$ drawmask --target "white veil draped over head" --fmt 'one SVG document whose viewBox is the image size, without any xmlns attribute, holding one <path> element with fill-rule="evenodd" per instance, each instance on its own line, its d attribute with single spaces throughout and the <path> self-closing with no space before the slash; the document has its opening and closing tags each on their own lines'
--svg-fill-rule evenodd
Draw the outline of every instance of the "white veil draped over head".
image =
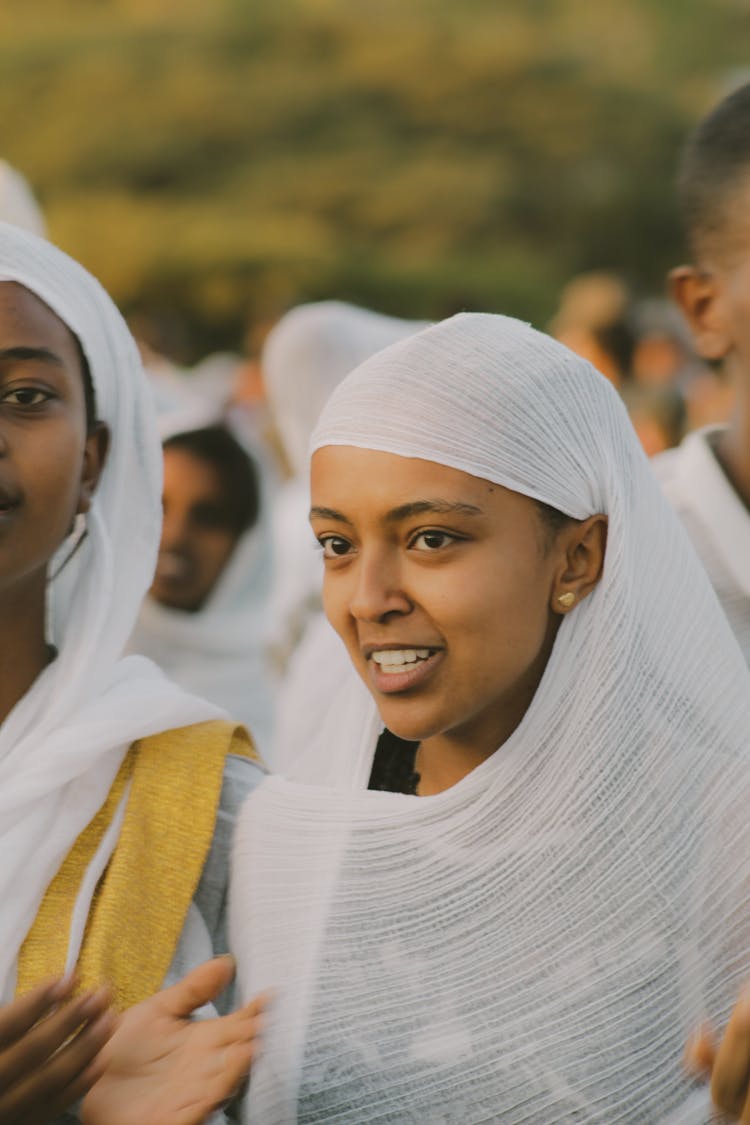
<svg viewBox="0 0 750 1125">
<path fill-rule="evenodd" d="M 231 938 L 244 994 L 270 986 L 278 991 L 262 1057 L 254 1068 L 247 1119 L 265 1125 L 291 1121 L 422 1122 L 657 1121 L 676 1111 L 688 1121 L 692 1095 L 680 1063 L 686 1036 L 704 1015 L 721 1022 L 750 968 L 750 826 L 750 685 L 746 666 L 696 556 L 659 488 L 614 389 L 586 361 L 522 323 L 500 316 L 463 313 L 382 352 L 353 372 L 330 397 L 311 444 L 356 446 L 440 463 L 538 499 L 579 520 L 602 511 L 610 523 L 603 576 L 592 594 L 565 616 L 536 696 L 518 728 L 498 751 L 451 789 L 424 799 L 366 789 L 381 722 L 369 693 L 353 673 L 295 779 L 268 778 L 245 805 L 236 836 Z"/>
<path fill-rule="evenodd" d="M 262 361 L 265 384 L 276 424 L 280 432 L 286 454 L 296 475 L 307 480 L 309 440 L 322 409 L 334 388 L 360 363 L 382 349 L 418 331 L 427 323 L 388 316 L 343 302 L 331 300 L 300 305 L 286 313 L 270 332 L 264 345 Z"/>
<path fill-rule="evenodd" d="M 268 606 L 273 574 L 273 558 L 271 522 L 271 500 L 259 459 L 249 450 L 229 422 L 207 406 L 165 415 L 159 420 L 162 441 L 176 435 L 219 425 L 228 430 L 245 452 L 255 471 L 259 498 L 258 515 L 254 525 L 242 533 L 204 605 L 194 613 L 163 606 L 149 595 L 144 600 L 128 650 L 145 654 L 187 690 L 196 691 L 227 711 L 231 717 L 247 726 L 261 754 L 267 759 L 273 734 L 275 688 L 267 657 L 269 612 Z"/>
<path fill-rule="evenodd" d="M 25 177 L 6 161 L 0 159 L 0 221 L 9 223 L 43 237 L 46 235 L 46 227 L 43 214 Z"/>
<path fill-rule="evenodd" d="M 88 361 L 95 389 L 98 418 L 108 424 L 111 435 L 107 461 L 86 522 L 86 538 L 49 587 L 48 637 L 59 653 L 0 727 L 0 1002 L 13 994 L 17 954 L 46 889 L 79 834 L 102 805 L 129 745 L 138 738 L 223 715 L 220 710 L 172 685 L 149 660 L 120 656 L 152 576 L 158 544 L 161 514 L 161 454 L 151 397 L 134 341 L 108 295 L 83 268 L 47 241 L 0 223 L 0 282 L 16 281 L 39 297 L 76 335 Z M 64 543 L 50 567 L 52 576 L 71 552 L 71 542 Z"/>
</svg>

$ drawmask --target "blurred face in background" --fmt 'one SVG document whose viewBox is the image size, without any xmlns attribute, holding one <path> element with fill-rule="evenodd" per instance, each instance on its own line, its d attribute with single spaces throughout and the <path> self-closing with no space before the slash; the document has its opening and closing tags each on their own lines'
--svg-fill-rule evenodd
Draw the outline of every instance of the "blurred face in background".
<svg viewBox="0 0 750 1125">
<path fill-rule="evenodd" d="M 150 592 L 155 600 L 170 608 L 191 612 L 198 611 L 204 605 L 230 558 L 240 536 L 231 508 L 226 498 L 220 473 L 211 462 L 184 449 L 167 447 L 164 451 L 163 526 L 155 577 Z"/>
</svg>

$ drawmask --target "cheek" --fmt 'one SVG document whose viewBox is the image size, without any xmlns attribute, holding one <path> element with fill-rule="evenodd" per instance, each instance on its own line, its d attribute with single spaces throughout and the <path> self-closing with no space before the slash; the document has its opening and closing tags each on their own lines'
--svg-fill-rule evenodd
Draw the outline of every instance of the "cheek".
<svg viewBox="0 0 750 1125">
<path fill-rule="evenodd" d="M 217 575 L 223 568 L 230 558 L 236 544 L 236 537 L 230 533 L 222 532 L 212 532 L 202 536 L 198 552 L 205 569 L 213 575 Z"/>
<path fill-rule="evenodd" d="M 526 556 L 517 560 L 506 557 L 499 560 L 486 559 L 470 573 L 454 578 L 449 588 L 436 592 L 430 603 L 431 613 L 439 623 L 451 647 L 467 658 L 469 675 L 481 677 L 483 672 L 500 666 L 522 668 L 536 657 L 544 642 L 549 622 L 548 599 L 550 579 L 535 558 Z"/>
<path fill-rule="evenodd" d="M 349 648 L 351 644 L 356 644 L 356 632 L 353 620 L 348 611 L 349 595 L 347 580 L 345 574 L 324 570 L 322 590 L 322 599 L 323 609 L 329 622 L 334 629 L 342 638 Z"/>
<path fill-rule="evenodd" d="M 52 526 L 65 526 L 66 532 L 78 506 L 81 490 L 80 480 L 83 466 L 83 451 L 75 442 L 68 440 L 45 443 L 44 456 L 35 455 L 33 466 L 33 488 L 28 488 L 27 497 L 40 514 L 44 511 Z"/>
</svg>

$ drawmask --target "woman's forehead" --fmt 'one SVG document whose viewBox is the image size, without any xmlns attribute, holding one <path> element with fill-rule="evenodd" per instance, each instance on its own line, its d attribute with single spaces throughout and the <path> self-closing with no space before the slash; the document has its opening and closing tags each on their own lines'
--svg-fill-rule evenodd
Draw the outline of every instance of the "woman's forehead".
<svg viewBox="0 0 750 1125">
<path fill-rule="evenodd" d="M 75 337 L 71 329 L 35 292 L 18 282 L 11 280 L 0 280 L 0 338 L 3 347 L 29 345 L 46 341 L 55 341 L 59 347 L 76 349 Z"/>
<path fill-rule="evenodd" d="M 313 455 L 311 463 L 311 505 L 355 512 L 365 505 L 389 510 L 416 501 L 435 501 L 436 510 L 441 500 L 447 505 L 482 511 L 493 506 L 493 498 L 511 494 L 509 489 L 455 468 L 424 459 L 403 456 L 394 453 L 357 447 L 332 445 L 320 448 Z"/>
</svg>

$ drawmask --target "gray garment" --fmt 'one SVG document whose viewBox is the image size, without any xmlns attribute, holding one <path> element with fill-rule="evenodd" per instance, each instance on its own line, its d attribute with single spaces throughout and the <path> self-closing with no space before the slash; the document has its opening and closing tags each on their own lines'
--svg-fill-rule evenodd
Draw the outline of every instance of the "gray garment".
<svg viewBox="0 0 750 1125">
<path fill-rule="evenodd" d="M 240 806 L 265 776 L 265 769 L 257 763 L 234 755 L 227 755 L 213 841 L 171 965 L 164 982 L 164 988 L 175 983 L 194 967 L 213 956 L 228 952 L 226 920 L 229 864 L 235 820 Z M 234 988 L 230 986 L 214 1005 L 207 1005 L 196 1013 L 197 1018 L 209 1018 L 231 1011 L 234 1006 Z M 230 1113 L 215 1113 L 208 1121 L 209 1125 L 221 1125 L 237 1119 Z M 76 1111 L 70 1111 L 55 1121 L 54 1125 L 71 1125 L 79 1120 Z"/>
</svg>

